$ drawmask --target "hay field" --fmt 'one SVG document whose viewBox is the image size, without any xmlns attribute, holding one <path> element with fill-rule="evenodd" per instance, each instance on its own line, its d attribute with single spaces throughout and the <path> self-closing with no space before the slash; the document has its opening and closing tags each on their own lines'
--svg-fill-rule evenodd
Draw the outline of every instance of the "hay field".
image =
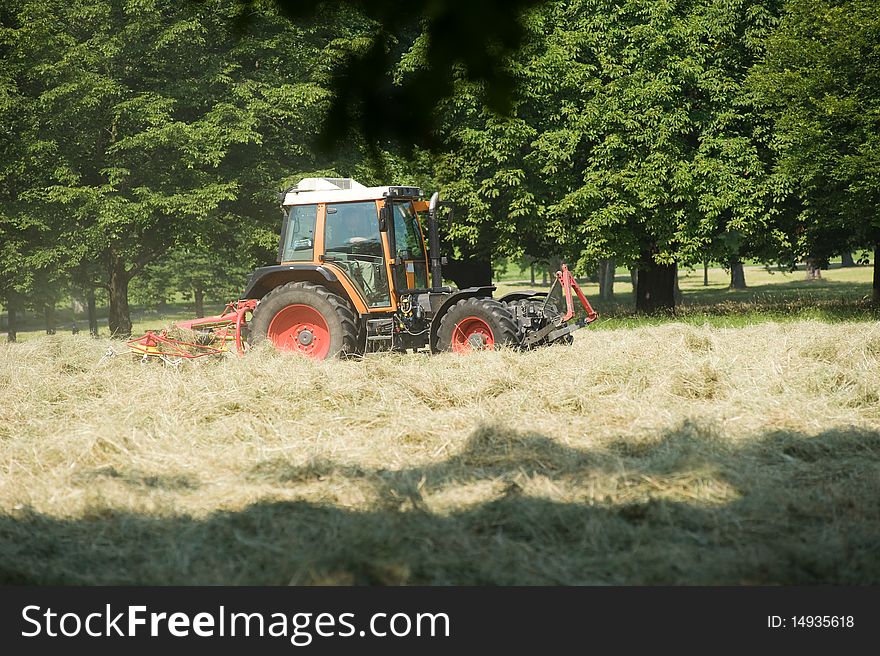
<svg viewBox="0 0 880 656">
<path fill-rule="evenodd" d="M 792 584 L 880 582 L 880 324 L 797 322 L 730 328 L 697 327 L 675 323 L 624 330 L 581 331 L 572 347 L 558 346 L 529 353 L 491 352 L 471 356 L 379 355 L 360 361 L 314 362 L 268 350 L 173 368 L 156 363 L 143 365 L 126 356 L 100 360 L 111 341 L 58 335 L 0 347 L 0 584 Z"/>
</svg>

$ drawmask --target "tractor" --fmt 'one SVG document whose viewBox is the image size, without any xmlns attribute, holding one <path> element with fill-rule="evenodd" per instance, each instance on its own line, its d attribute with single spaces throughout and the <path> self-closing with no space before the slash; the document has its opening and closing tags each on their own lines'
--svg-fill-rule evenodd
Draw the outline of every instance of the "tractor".
<svg viewBox="0 0 880 656">
<path fill-rule="evenodd" d="M 280 350 L 296 352 L 316 359 L 388 351 L 466 352 L 504 347 L 526 349 L 558 342 L 571 343 L 573 332 L 598 318 L 566 266 L 562 265 L 549 292 L 520 291 L 493 299 L 494 285 L 456 289 L 444 285 L 442 267 L 447 260 L 440 256 L 439 222 L 442 205 L 436 192 L 428 200 L 420 188 L 409 186 L 366 187 L 349 178 L 306 178 L 279 196 L 283 219 L 276 264 L 252 271 L 240 299 L 229 304 L 221 315 L 177 323 L 175 327 L 198 333 L 198 342 L 193 344 L 174 338 L 166 332 L 152 333 L 128 343 L 134 352 L 146 358 L 156 355 L 173 362 L 223 351 L 234 343 L 239 353 L 266 339 Z M 574 305 L 575 294 L 583 310 Z"/>
<path fill-rule="evenodd" d="M 419 350 L 464 352 L 502 347 L 525 348 L 562 341 L 571 342 L 571 332 L 594 320 L 597 316 L 564 265 L 550 293 L 515 292 L 493 300 L 494 285 L 456 289 L 443 285 L 439 232 L 440 194 L 434 193 L 428 201 L 420 188 L 409 186 L 366 187 L 349 178 L 306 178 L 279 196 L 284 215 L 276 265 L 259 268 L 250 275 L 241 299 L 258 301 L 248 324 L 249 343 L 268 340 L 281 350 L 295 351 L 317 359 L 382 350 L 400 351 Z M 572 289 L 578 295 L 586 314 L 578 321 L 568 323 L 574 316 Z"/>
</svg>

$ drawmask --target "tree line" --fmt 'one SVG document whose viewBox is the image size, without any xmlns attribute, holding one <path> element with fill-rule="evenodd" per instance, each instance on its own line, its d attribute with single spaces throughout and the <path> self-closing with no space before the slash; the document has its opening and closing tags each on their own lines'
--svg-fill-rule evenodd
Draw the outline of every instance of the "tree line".
<svg viewBox="0 0 880 656">
<path fill-rule="evenodd" d="M 873 301 L 880 302 L 878 193 L 880 180 L 880 8 L 868 0 L 581 0 L 466 3 L 459 0 L 367 3 L 215 0 L 181 3 L 158 0 L 9 0 L 0 9 L 0 293 L 14 335 L 16 310 L 50 308 L 73 293 L 94 310 L 96 290 L 108 299 L 110 333 L 130 334 L 129 287 L 160 302 L 174 290 L 189 290 L 200 306 L 206 294 L 236 293 L 250 268 L 273 261 L 279 226 L 276 192 L 306 176 L 350 176 L 368 184 L 414 183 L 440 192 L 457 205 L 456 220 L 444 238 L 456 261 L 471 264 L 470 277 L 490 277 L 492 260 L 501 257 L 570 262 L 582 275 L 620 265 L 636 270 L 636 308 L 647 312 L 674 309 L 676 267 L 721 260 L 735 270 L 745 258 L 788 265 L 806 258 L 818 264 L 841 252 L 874 253 Z"/>
</svg>

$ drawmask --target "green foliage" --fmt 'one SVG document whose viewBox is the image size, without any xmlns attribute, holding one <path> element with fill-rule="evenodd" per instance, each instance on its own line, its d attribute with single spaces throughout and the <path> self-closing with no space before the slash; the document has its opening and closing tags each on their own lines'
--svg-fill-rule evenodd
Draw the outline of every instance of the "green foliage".
<svg viewBox="0 0 880 656">
<path fill-rule="evenodd" d="M 234 248 L 259 261 L 273 249 L 278 216 L 274 194 L 285 182 L 332 168 L 309 146 L 328 107 L 332 66 L 362 39 L 367 22 L 355 16 L 323 14 L 295 26 L 261 3 L 242 31 L 238 31 L 239 4 L 228 0 L 184 4 L 155 0 L 107 1 L 20 0 L 5 12 L 0 45 L 3 49 L 4 73 L 0 78 L 0 112 L 11 119 L 12 134 L 6 133 L 0 182 L 4 198 L 0 231 L 12 231 L 21 244 L 15 256 L 4 249 L 0 271 L 15 279 L 15 270 L 69 268 L 97 262 L 105 269 L 101 281 L 111 288 L 111 328 L 126 332 L 127 312 L 124 301 L 129 280 L 170 249 L 198 248 L 214 235 L 234 233 L 242 238 L 224 242 L 227 260 Z M 336 167 L 352 167 L 362 159 L 357 141 L 336 153 Z M 15 284 L 25 292 L 29 286 L 20 274 Z"/>
<path fill-rule="evenodd" d="M 377 143 L 394 142 L 409 154 L 415 146 L 437 148 L 443 144 L 435 132 L 434 108 L 453 93 L 456 72 L 485 86 L 485 100 L 494 111 L 507 113 L 514 99 L 514 78 L 504 64 L 504 57 L 519 47 L 526 32 L 518 17 L 523 9 L 537 5 L 541 0 L 411 0 L 404 4 L 396 0 L 326 0 L 321 3 L 307 3 L 296 0 L 272 0 L 295 25 L 315 18 L 321 11 L 336 10 L 349 22 L 360 16 L 370 19 L 370 28 L 333 68 L 331 86 L 333 93 L 332 102 L 321 126 L 321 141 L 325 147 L 343 144 L 353 134 L 363 134 L 374 155 L 378 154 Z M 401 52 L 407 49 L 420 31 L 431 37 L 419 40 L 420 66 L 412 75 L 401 77 L 394 74 Z M 244 6 L 261 6 L 260 0 L 244 0 Z"/>
<path fill-rule="evenodd" d="M 459 227 L 458 237 L 470 243 L 492 244 L 497 252 L 524 253 L 544 258 L 556 253 L 578 263 L 582 272 L 609 256 L 632 265 L 646 249 L 652 251 L 657 262 L 701 262 L 710 246 L 725 251 L 724 236 L 735 230 L 757 251 L 775 239 L 768 231 L 774 185 L 766 152 L 766 130 L 741 83 L 753 61 L 760 55 L 762 39 L 774 24 L 775 2 L 696 0 L 680 2 L 573 0 L 546 4 L 523 17 L 529 36 L 522 50 L 507 63 L 519 83 L 515 109 L 511 116 L 500 116 L 485 108 L 480 86 L 461 81 L 454 97 L 445 105 L 445 128 L 455 150 L 440 161 L 439 172 L 450 194 L 469 208 L 469 224 Z"/>
<path fill-rule="evenodd" d="M 800 241 L 803 252 L 825 257 L 844 250 L 880 243 L 880 70 L 880 6 L 869 0 L 788 0 L 780 27 L 768 38 L 766 58 L 750 78 L 769 115 L 775 119 L 774 143 L 780 152 L 779 171 L 795 185 L 802 200 Z"/>
<path fill-rule="evenodd" d="M 175 293 L 180 293 L 191 300 L 195 294 L 201 294 L 216 302 L 227 302 L 240 294 L 247 276 L 254 267 L 254 263 L 244 249 L 229 248 L 236 243 L 231 239 L 223 244 L 216 242 L 202 242 L 173 248 L 156 261 L 146 266 L 142 275 L 132 288 L 131 295 L 133 302 L 148 305 L 164 304 L 172 299 Z"/>
<path fill-rule="evenodd" d="M 367 184 L 415 184 L 440 191 L 458 205 L 450 236 L 456 256 L 504 257 L 553 266 L 561 257 L 585 274 L 610 257 L 622 266 L 727 261 L 732 257 L 785 261 L 871 246 L 880 241 L 880 63 L 880 10 L 869 0 L 789 0 L 733 0 L 584 0 L 485 2 L 419 0 L 402 9 L 398 2 L 328 2 L 308 6 L 284 0 L 211 0 L 177 3 L 166 0 L 8 0 L 0 11 L 0 301 L 43 303 L 67 289 L 109 288 L 112 326 L 125 330 L 128 282 L 146 272 L 135 292 L 159 300 L 174 290 L 232 291 L 242 270 L 274 260 L 279 220 L 274 193 L 308 175 L 350 175 Z"/>
<path fill-rule="evenodd" d="M 217 169 L 233 146 L 258 141 L 255 122 L 245 103 L 234 96 L 234 88 L 213 48 L 205 47 L 211 35 L 210 14 L 157 2 L 103 3 L 64 3 L 45 1 L 24 4 L 21 24 L 14 34 L 15 57 L 24 63 L 33 141 L 28 146 L 29 165 L 43 173 L 42 185 L 22 191 L 27 201 L 57 218 L 56 231 L 69 258 L 95 256 L 108 249 L 138 263 L 162 250 L 187 223 L 207 221 L 223 202 L 235 199 L 237 184 L 221 175 Z M 51 20 L 27 21 L 28 14 L 38 12 Z"/>
</svg>

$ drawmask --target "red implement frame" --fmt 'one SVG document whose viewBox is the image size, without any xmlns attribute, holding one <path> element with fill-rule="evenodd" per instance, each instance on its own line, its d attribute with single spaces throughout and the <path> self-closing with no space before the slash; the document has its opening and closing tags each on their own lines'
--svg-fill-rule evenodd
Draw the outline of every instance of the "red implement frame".
<svg viewBox="0 0 880 656">
<path fill-rule="evenodd" d="M 566 313 L 561 320 L 567 323 L 574 315 L 574 307 L 572 295 L 573 290 L 587 313 L 585 324 L 591 323 L 597 319 L 598 315 L 593 309 L 591 305 L 565 264 L 562 264 L 561 270 L 556 273 L 557 279 L 561 286 L 566 303 Z"/>
<path fill-rule="evenodd" d="M 142 337 L 126 342 L 131 350 L 144 356 L 168 357 L 190 359 L 219 354 L 228 351 L 230 342 L 234 342 L 237 353 L 243 355 L 246 349 L 246 342 L 243 336 L 243 329 L 247 324 L 247 315 L 252 314 L 257 304 L 257 300 L 240 300 L 229 303 L 220 315 L 178 322 L 173 327 L 204 333 L 211 339 L 209 344 L 184 341 L 169 336 L 166 331 L 156 332 L 149 331 Z"/>
<path fill-rule="evenodd" d="M 183 329 L 196 331 L 209 330 L 216 340 L 224 344 L 231 341 L 235 342 L 237 352 L 242 356 L 245 351 L 245 344 L 242 338 L 242 328 L 247 324 L 247 313 L 252 314 L 257 304 L 255 299 L 234 301 L 229 303 L 220 315 L 174 323 L 175 327 Z"/>
</svg>

